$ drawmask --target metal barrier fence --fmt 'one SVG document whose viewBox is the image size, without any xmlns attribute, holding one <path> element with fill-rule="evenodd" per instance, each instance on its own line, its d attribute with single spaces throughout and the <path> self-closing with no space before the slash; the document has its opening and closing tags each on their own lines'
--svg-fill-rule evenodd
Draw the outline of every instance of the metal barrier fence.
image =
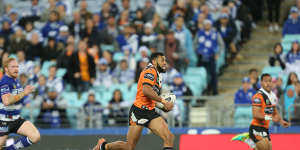
<svg viewBox="0 0 300 150">
<path fill-rule="evenodd" d="M 49 111 L 42 111 L 37 107 L 25 107 L 22 112 L 22 116 L 27 119 L 35 123 L 38 127 L 45 128 L 94 128 L 126 126 L 128 125 L 128 113 L 130 106 L 123 107 L 117 108 L 113 107 L 110 109 L 102 106 L 76 107 L 73 106 Z M 244 105 L 224 104 L 224 96 L 203 96 L 197 97 L 189 96 L 187 97 L 178 97 L 176 100 L 182 104 L 178 110 L 174 110 L 168 113 L 165 113 L 161 111 L 158 111 L 167 121 L 170 127 L 232 127 L 236 124 L 234 119 L 236 108 L 240 106 L 252 106 L 250 105 Z M 282 110 L 279 105 L 279 110 Z M 283 115 L 282 111 L 279 112 Z M 251 112 L 247 112 L 251 115 Z"/>
</svg>

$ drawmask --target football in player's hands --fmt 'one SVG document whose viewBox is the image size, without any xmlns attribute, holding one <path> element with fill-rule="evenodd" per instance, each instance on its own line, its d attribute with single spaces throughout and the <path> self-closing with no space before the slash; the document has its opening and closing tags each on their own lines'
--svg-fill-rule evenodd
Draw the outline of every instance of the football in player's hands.
<svg viewBox="0 0 300 150">
<path fill-rule="evenodd" d="M 160 95 L 161 98 L 173 104 L 174 104 L 176 100 L 176 96 L 172 93 L 164 93 Z M 168 111 L 165 107 L 165 105 L 159 102 L 157 102 L 156 105 L 156 107 L 162 110 L 167 110 Z"/>
</svg>

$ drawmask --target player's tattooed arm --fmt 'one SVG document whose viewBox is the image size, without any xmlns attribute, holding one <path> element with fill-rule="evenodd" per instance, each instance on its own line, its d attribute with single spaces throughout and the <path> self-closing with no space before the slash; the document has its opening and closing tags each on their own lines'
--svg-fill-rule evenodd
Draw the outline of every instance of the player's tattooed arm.
<svg viewBox="0 0 300 150">
<path fill-rule="evenodd" d="M 154 100 L 158 102 L 162 102 L 166 100 L 163 100 L 153 89 L 150 85 L 146 84 L 144 84 L 143 87 L 143 94 L 150 99 Z"/>
<path fill-rule="evenodd" d="M 261 107 L 259 106 L 252 106 L 252 110 L 253 116 L 255 119 L 261 120 L 265 120 L 265 116 L 261 111 Z"/>
<path fill-rule="evenodd" d="M 30 86 L 26 86 L 23 92 L 20 93 L 16 95 L 11 95 L 13 94 L 9 93 L 2 95 L 3 104 L 7 106 L 15 103 L 19 101 L 23 98 L 28 95 L 33 91 L 34 87 L 29 85 Z"/>
</svg>

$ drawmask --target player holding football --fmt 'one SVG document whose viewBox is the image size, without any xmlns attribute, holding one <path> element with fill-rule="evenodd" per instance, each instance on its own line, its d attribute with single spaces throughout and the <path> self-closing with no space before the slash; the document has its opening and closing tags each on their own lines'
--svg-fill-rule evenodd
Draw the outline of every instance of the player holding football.
<svg viewBox="0 0 300 150">
<path fill-rule="evenodd" d="M 155 112 L 155 107 L 156 103 L 161 102 L 164 106 L 164 111 L 170 111 L 173 107 L 173 103 L 169 102 L 165 100 L 160 97 L 161 85 L 161 77 L 160 73 L 166 72 L 166 57 L 161 53 L 153 53 L 150 59 L 151 63 L 141 72 L 137 86 L 137 90 L 136 99 L 129 112 L 129 128 L 126 142 L 122 141 L 118 141 L 110 143 L 107 143 L 104 138 L 99 139 L 98 143 L 92 150 L 117 150 L 121 149 L 126 150 L 134 150 L 137 143 L 141 135 L 141 133 L 144 127 L 148 128 L 155 134 L 159 136 L 163 139 L 164 144 L 162 145 L 164 146 L 163 150 L 173 150 L 173 143 L 174 135 L 170 131 L 167 124 L 163 118 L 159 114 Z"/>
<path fill-rule="evenodd" d="M 250 145 L 250 147 L 254 148 L 256 150 L 272 150 L 272 146 L 268 128 L 269 128 L 269 125 L 270 121 L 277 122 L 279 122 L 281 126 L 287 128 L 290 124 L 282 119 L 276 107 L 276 98 L 275 94 L 271 91 L 272 85 L 272 78 L 270 74 L 262 74 L 261 77 L 261 84 L 262 88 L 258 90 L 258 91 L 252 98 L 252 109 L 253 119 L 250 126 L 249 131 L 249 133 L 243 133 L 236 136 L 231 139 L 245 142 Z"/>
<path fill-rule="evenodd" d="M 8 134 L 12 133 L 16 133 L 23 136 L 15 141 L 13 144 L 3 149 L 8 150 L 15 150 L 27 147 L 33 144 L 38 142 L 40 139 L 40 134 L 36 127 L 29 121 L 27 121 L 20 117 L 21 108 L 23 104 L 24 97 L 30 94 L 34 90 L 33 86 L 28 85 L 23 89 L 17 79 L 18 75 L 18 70 L 19 70 L 17 61 L 13 58 L 10 58 L 4 62 L 3 67 L 5 71 L 5 75 L 0 81 L 0 150 L 5 145 Z"/>
</svg>

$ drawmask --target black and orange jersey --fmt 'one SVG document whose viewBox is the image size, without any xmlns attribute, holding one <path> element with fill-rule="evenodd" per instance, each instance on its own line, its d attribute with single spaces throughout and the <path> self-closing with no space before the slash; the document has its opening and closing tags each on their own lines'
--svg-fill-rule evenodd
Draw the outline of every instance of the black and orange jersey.
<svg viewBox="0 0 300 150">
<path fill-rule="evenodd" d="M 252 98 L 252 106 L 259 106 L 260 108 L 261 113 L 263 113 L 265 115 L 273 115 L 274 110 L 276 106 L 276 104 L 271 100 L 270 100 L 266 94 L 259 90 Z M 251 125 L 267 128 L 268 130 L 269 126 L 270 121 L 268 120 L 261 120 L 253 118 Z"/>
<path fill-rule="evenodd" d="M 160 95 L 161 88 L 161 84 L 159 78 L 159 74 L 152 64 L 149 64 L 141 73 L 138 81 L 136 98 L 134 104 L 137 107 L 144 109 L 151 110 L 155 108 L 155 101 L 150 99 L 143 94 L 143 85 L 147 84 L 150 85 L 157 94 Z"/>
</svg>

